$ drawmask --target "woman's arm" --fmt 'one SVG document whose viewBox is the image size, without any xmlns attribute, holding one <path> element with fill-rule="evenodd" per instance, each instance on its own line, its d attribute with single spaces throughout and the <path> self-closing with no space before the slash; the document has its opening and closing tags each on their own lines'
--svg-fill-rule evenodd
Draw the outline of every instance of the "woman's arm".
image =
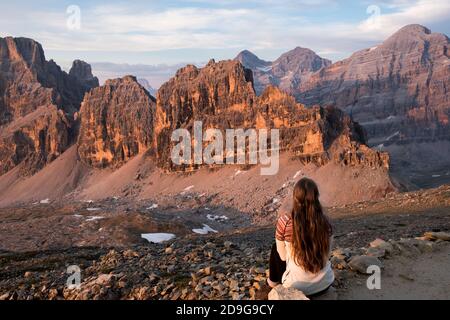
<svg viewBox="0 0 450 320">
<path fill-rule="evenodd" d="M 282 261 L 286 261 L 286 245 L 284 241 L 279 241 L 281 240 L 276 239 L 276 243 L 277 251 Z"/>
</svg>

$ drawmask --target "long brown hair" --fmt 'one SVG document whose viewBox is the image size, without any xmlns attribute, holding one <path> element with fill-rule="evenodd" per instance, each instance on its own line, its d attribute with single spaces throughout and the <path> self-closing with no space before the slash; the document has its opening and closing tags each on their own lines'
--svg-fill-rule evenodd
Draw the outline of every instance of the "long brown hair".
<svg viewBox="0 0 450 320">
<path fill-rule="evenodd" d="M 316 273 L 325 267 L 328 258 L 330 247 L 330 239 L 332 232 L 332 228 L 330 223 L 324 214 L 319 199 L 319 192 L 316 184 L 312 179 L 303 178 L 295 185 L 293 193 L 293 199 L 292 220 L 293 226 L 292 251 L 295 263 L 311 273 Z"/>
</svg>

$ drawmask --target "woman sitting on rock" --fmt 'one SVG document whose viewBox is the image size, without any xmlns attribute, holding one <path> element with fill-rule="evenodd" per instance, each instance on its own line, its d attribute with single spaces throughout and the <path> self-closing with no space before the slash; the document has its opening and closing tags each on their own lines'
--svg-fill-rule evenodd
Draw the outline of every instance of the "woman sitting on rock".
<svg viewBox="0 0 450 320">
<path fill-rule="evenodd" d="M 308 297 L 319 295 L 327 291 L 334 281 L 334 274 L 329 260 L 332 238 L 332 226 L 323 212 L 319 199 L 319 193 L 318 188 L 314 181 L 304 178 L 295 185 L 293 193 L 293 201 L 288 210 L 280 210 L 276 231 L 276 243 L 272 249 L 270 260 L 270 275 L 268 283 L 272 288 L 281 283 L 284 287 L 293 287 L 301 291 Z"/>
</svg>

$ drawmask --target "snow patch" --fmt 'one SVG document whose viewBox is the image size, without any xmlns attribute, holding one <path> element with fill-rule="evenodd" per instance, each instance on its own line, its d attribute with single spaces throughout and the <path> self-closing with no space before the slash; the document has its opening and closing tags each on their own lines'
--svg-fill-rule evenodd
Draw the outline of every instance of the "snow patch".
<svg viewBox="0 0 450 320">
<path fill-rule="evenodd" d="M 398 130 L 397 132 L 393 134 L 386 139 L 386 141 L 388 141 L 399 135 L 400 133 Z"/>
<path fill-rule="evenodd" d="M 99 211 L 102 209 L 100 208 L 87 208 L 87 211 Z"/>
<path fill-rule="evenodd" d="M 85 220 L 88 222 L 100 220 L 105 219 L 105 217 L 99 216 L 90 216 Z"/>
<path fill-rule="evenodd" d="M 223 222 L 229 219 L 227 216 L 223 215 L 221 216 L 208 214 L 207 216 L 206 216 L 208 220 L 215 221 Z"/>
<path fill-rule="evenodd" d="M 142 238 L 150 242 L 151 243 L 160 243 L 171 240 L 175 238 L 175 236 L 174 234 L 166 233 L 149 233 L 145 234 L 141 234 L 141 238 Z"/>
<path fill-rule="evenodd" d="M 302 171 L 300 170 L 298 171 L 297 171 L 295 175 L 294 174 L 293 179 L 297 179 L 302 173 Z"/>
<path fill-rule="evenodd" d="M 50 203 L 50 199 L 43 199 L 45 200 L 41 200 L 40 203 L 41 204 L 49 204 Z"/>
<path fill-rule="evenodd" d="M 151 206 L 146 209 L 148 210 L 152 210 L 157 209 L 159 205 L 155 203 L 151 205 Z"/>
<path fill-rule="evenodd" d="M 199 229 L 192 229 L 193 232 L 198 234 L 205 235 L 206 235 L 211 232 L 212 233 L 217 233 L 219 232 L 213 229 L 209 226 L 205 224 L 203 224 L 203 228 Z"/>
<path fill-rule="evenodd" d="M 264 72 L 268 72 L 272 70 L 272 66 L 268 66 L 266 67 L 257 67 L 257 70 Z"/>
<path fill-rule="evenodd" d="M 192 185 L 187 187 L 179 194 L 183 195 L 187 194 L 186 193 L 194 188 L 194 185 Z"/>
</svg>

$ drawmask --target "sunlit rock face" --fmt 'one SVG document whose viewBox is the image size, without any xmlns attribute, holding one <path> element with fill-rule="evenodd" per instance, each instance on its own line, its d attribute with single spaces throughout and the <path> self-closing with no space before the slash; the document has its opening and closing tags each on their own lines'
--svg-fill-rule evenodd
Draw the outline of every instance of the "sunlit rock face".
<svg viewBox="0 0 450 320">
<path fill-rule="evenodd" d="M 255 90 L 258 95 L 262 94 L 266 87 L 273 85 L 280 88 L 284 91 L 290 93 L 294 93 L 296 89 L 301 83 L 305 81 L 315 72 L 322 68 L 330 65 L 331 61 L 320 57 L 315 52 L 306 48 L 298 47 L 285 53 L 273 62 L 266 61 L 259 59 L 256 55 L 249 51 L 245 50 L 239 53 L 235 60 L 239 61 L 247 68 L 253 71 L 254 79 L 254 84 Z"/>
<path fill-rule="evenodd" d="M 79 65 L 83 64 L 85 70 L 84 79 L 65 73 L 53 60 L 47 61 L 41 45 L 32 39 L 7 37 L 0 39 L 0 148 L 1 154 L 0 173 L 4 173 L 23 163 L 21 170 L 22 174 L 30 174 L 40 169 L 68 148 L 75 138 L 73 117 L 79 108 L 85 92 L 99 84 L 94 81 L 89 84 L 84 83 L 86 79 L 90 77 L 88 64 L 80 62 Z"/>
<path fill-rule="evenodd" d="M 120 166 L 134 156 L 144 152 L 151 147 L 154 139 L 153 130 L 153 117 L 155 106 L 155 99 L 131 75 L 120 79 L 108 80 L 103 86 L 93 89 L 85 96 L 80 111 L 80 125 L 78 143 L 78 150 L 80 157 L 85 163 L 95 167 Z"/>
<path fill-rule="evenodd" d="M 180 170 L 179 166 L 173 166 L 170 152 L 176 142 L 171 142 L 171 134 L 175 129 L 182 128 L 194 132 L 194 121 L 202 121 L 204 131 L 209 128 L 220 129 L 225 137 L 225 130 L 231 128 L 280 129 L 280 151 L 287 151 L 307 163 L 312 162 L 321 165 L 331 160 L 347 165 L 367 165 L 375 167 L 388 167 L 389 160 L 387 154 L 374 151 L 365 146 L 366 140 L 364 130 L 343 112 L 335 108 L 324 108 L 317 106 L 310 108 L 296 102 L 294 97 L 271 85 L 258 97 L 253 88 L 253 79 L 251 71 L 235 60 L 217 62 L 211 61 L 203 68 L 188 66 L 179 70 L 176 75 L 159 89 L 155 117 L 155 145 L 157 161 L 160 166 L 170 170 Z M 198 166 L 193 164 L 184 166 L 184 170 L 191 170 Z M 204 146 L 208 146 L 208 142 L 203 141 Z"/>
<path fill-rule="evenodd" d="M 397 141 L 406 142 L 441 139 L 448 139 L 450 132 L 449 121 L 450 99 L 450 70 L 449 39 L 444 34 L 434 33 L 421 25 L 410 25 L 401 29 L 385 41 L 381 45 L 354 53 L 351 57 L 322 69 L 298 86 L 294 93 L 297 99 L 307 105 L 322 104 L 320 105 L 332 104 L 348 113 L 366 129 L 371 145 L 388 144 Z"/>
</svg>

